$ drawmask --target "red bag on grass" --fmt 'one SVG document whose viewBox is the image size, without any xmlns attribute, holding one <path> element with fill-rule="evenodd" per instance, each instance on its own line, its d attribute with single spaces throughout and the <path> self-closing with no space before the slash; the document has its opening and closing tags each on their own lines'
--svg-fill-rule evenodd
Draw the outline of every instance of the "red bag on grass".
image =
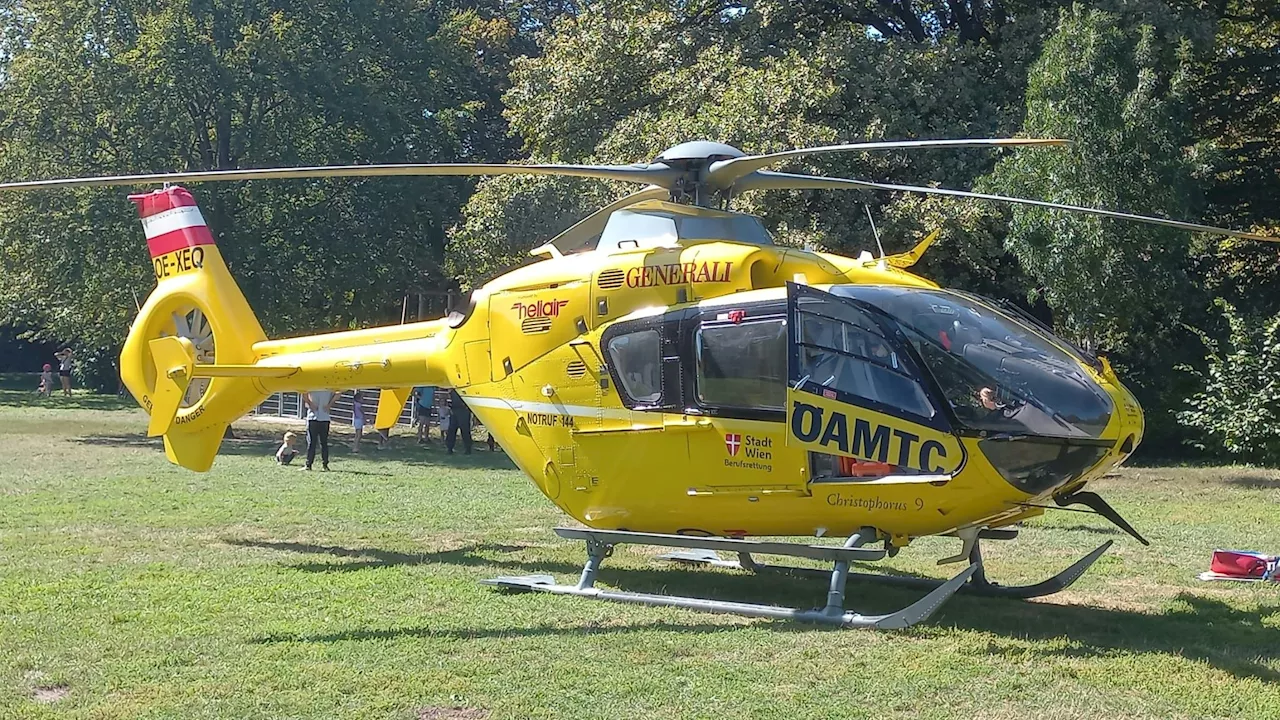
<svg viewBox="0 0 1280 720">
<path fill-rule="evenodd" d="M 1280 558 L 1257 552 L 1230 550 L 1214 550 L 1212 558 L 1210 572 L 1215 575 L 1236 579 L 1280 580 Z"/>
</svg>

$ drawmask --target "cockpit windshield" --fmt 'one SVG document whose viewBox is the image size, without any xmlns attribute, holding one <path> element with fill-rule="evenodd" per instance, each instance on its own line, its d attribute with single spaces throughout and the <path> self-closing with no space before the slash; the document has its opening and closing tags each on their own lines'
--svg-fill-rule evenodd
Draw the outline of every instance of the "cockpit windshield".
<svg viewBox="0 0 1280 720">
<path fill-rule="evenodd" d="M 847 285 L 832 287 L 831 294 L 857 299 L 873 305 L 896 320 L 940 386 L 960 423 L 972 429 L 1019 436 L 1099 438 L 1114 409 L 1109 395 L 1082 369 L 1079 361 L 1036 328 L 996 309 L 995 305 L 966 294 L 916 288 Z"/>
<path fill-rule="evenodd" d="M 772 239 L 758 218 L 750 215 L 731 213 L 686 214 L 656 210 L 635 211 L 619 209 L 610 216 L 595 249 L 608 252 L 620 249 L 639 248 L 672 247 L 682 240 L 724 240 L 762 245 L 773 245 Z"/>
</svg>

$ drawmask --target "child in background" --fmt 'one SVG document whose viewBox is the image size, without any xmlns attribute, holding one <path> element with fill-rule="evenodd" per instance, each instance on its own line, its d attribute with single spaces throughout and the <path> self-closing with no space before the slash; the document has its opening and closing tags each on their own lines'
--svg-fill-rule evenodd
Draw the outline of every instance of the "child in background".
<svg viewBox="0 0 1280 720">
<path fill-rule="evenodd" d="M 47 363 L 43 365 L 40 377 L 40 383 L 38 389 L 38 393 L 43 397 L 51 397 L 55 383 L 51 365 Z"/>
<path fill-rule="evenodd" d="M 353 454 L 359 453 L 363 430 L 366 425 L 366 422 L 362 403 L 363 397 L 362 391 L 357 389 L 353 394 L 352 422 L 354 430 Z"/>
<path fill-rule="evenodd" d="M 295 433 L 291 431 L 284 434 L 283 441 L 275 456 L 276 460 L 279 465 L 289 465 L 299 452 L 293 447 L 293 443 L 296 437 Z"/>
<path fill-rule="evenodd" d="M 446 439 L 453 419 L 453 415 L 451 402 L 451 398 L 446 398 L 445 402 L 438 408 L 438 418 L 440 430 L 442 435 L 442 439 Z"/>
</svg>

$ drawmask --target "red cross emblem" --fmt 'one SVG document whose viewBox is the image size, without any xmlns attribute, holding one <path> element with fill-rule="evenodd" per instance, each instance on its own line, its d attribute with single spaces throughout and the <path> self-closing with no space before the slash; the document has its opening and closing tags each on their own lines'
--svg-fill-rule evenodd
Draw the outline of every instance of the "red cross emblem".
<svg viewBox="0 0 1280 720">
<path fill-rule="evenodd" d="M 742 438 L 741 434 L 735 433 L 727 433 L 725 436 L 725 441 L 726 447 L 730 456 L 736 456 L 742 443 Z"/>
</svg>

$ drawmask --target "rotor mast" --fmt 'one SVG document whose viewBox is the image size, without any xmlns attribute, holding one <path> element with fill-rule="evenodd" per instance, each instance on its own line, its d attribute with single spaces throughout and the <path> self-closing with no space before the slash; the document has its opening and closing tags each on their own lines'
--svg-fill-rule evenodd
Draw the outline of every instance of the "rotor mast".
<svg viewBox="0 0 1280 720">
<path fill-rule="evenodd" d="M 715 163 L 745 157 L 745 152 L 727 144 L 705 141 L 691 141 L 674 146 L 661 153 L 651 164 L 661 164 L 680 172 L 669 188 L 671 202 L 694 205 L 703 207 L 727 210 L 731 196 L 731 187 L 718 188 L 711 183 L 710 170 Z"/>
</svg>

